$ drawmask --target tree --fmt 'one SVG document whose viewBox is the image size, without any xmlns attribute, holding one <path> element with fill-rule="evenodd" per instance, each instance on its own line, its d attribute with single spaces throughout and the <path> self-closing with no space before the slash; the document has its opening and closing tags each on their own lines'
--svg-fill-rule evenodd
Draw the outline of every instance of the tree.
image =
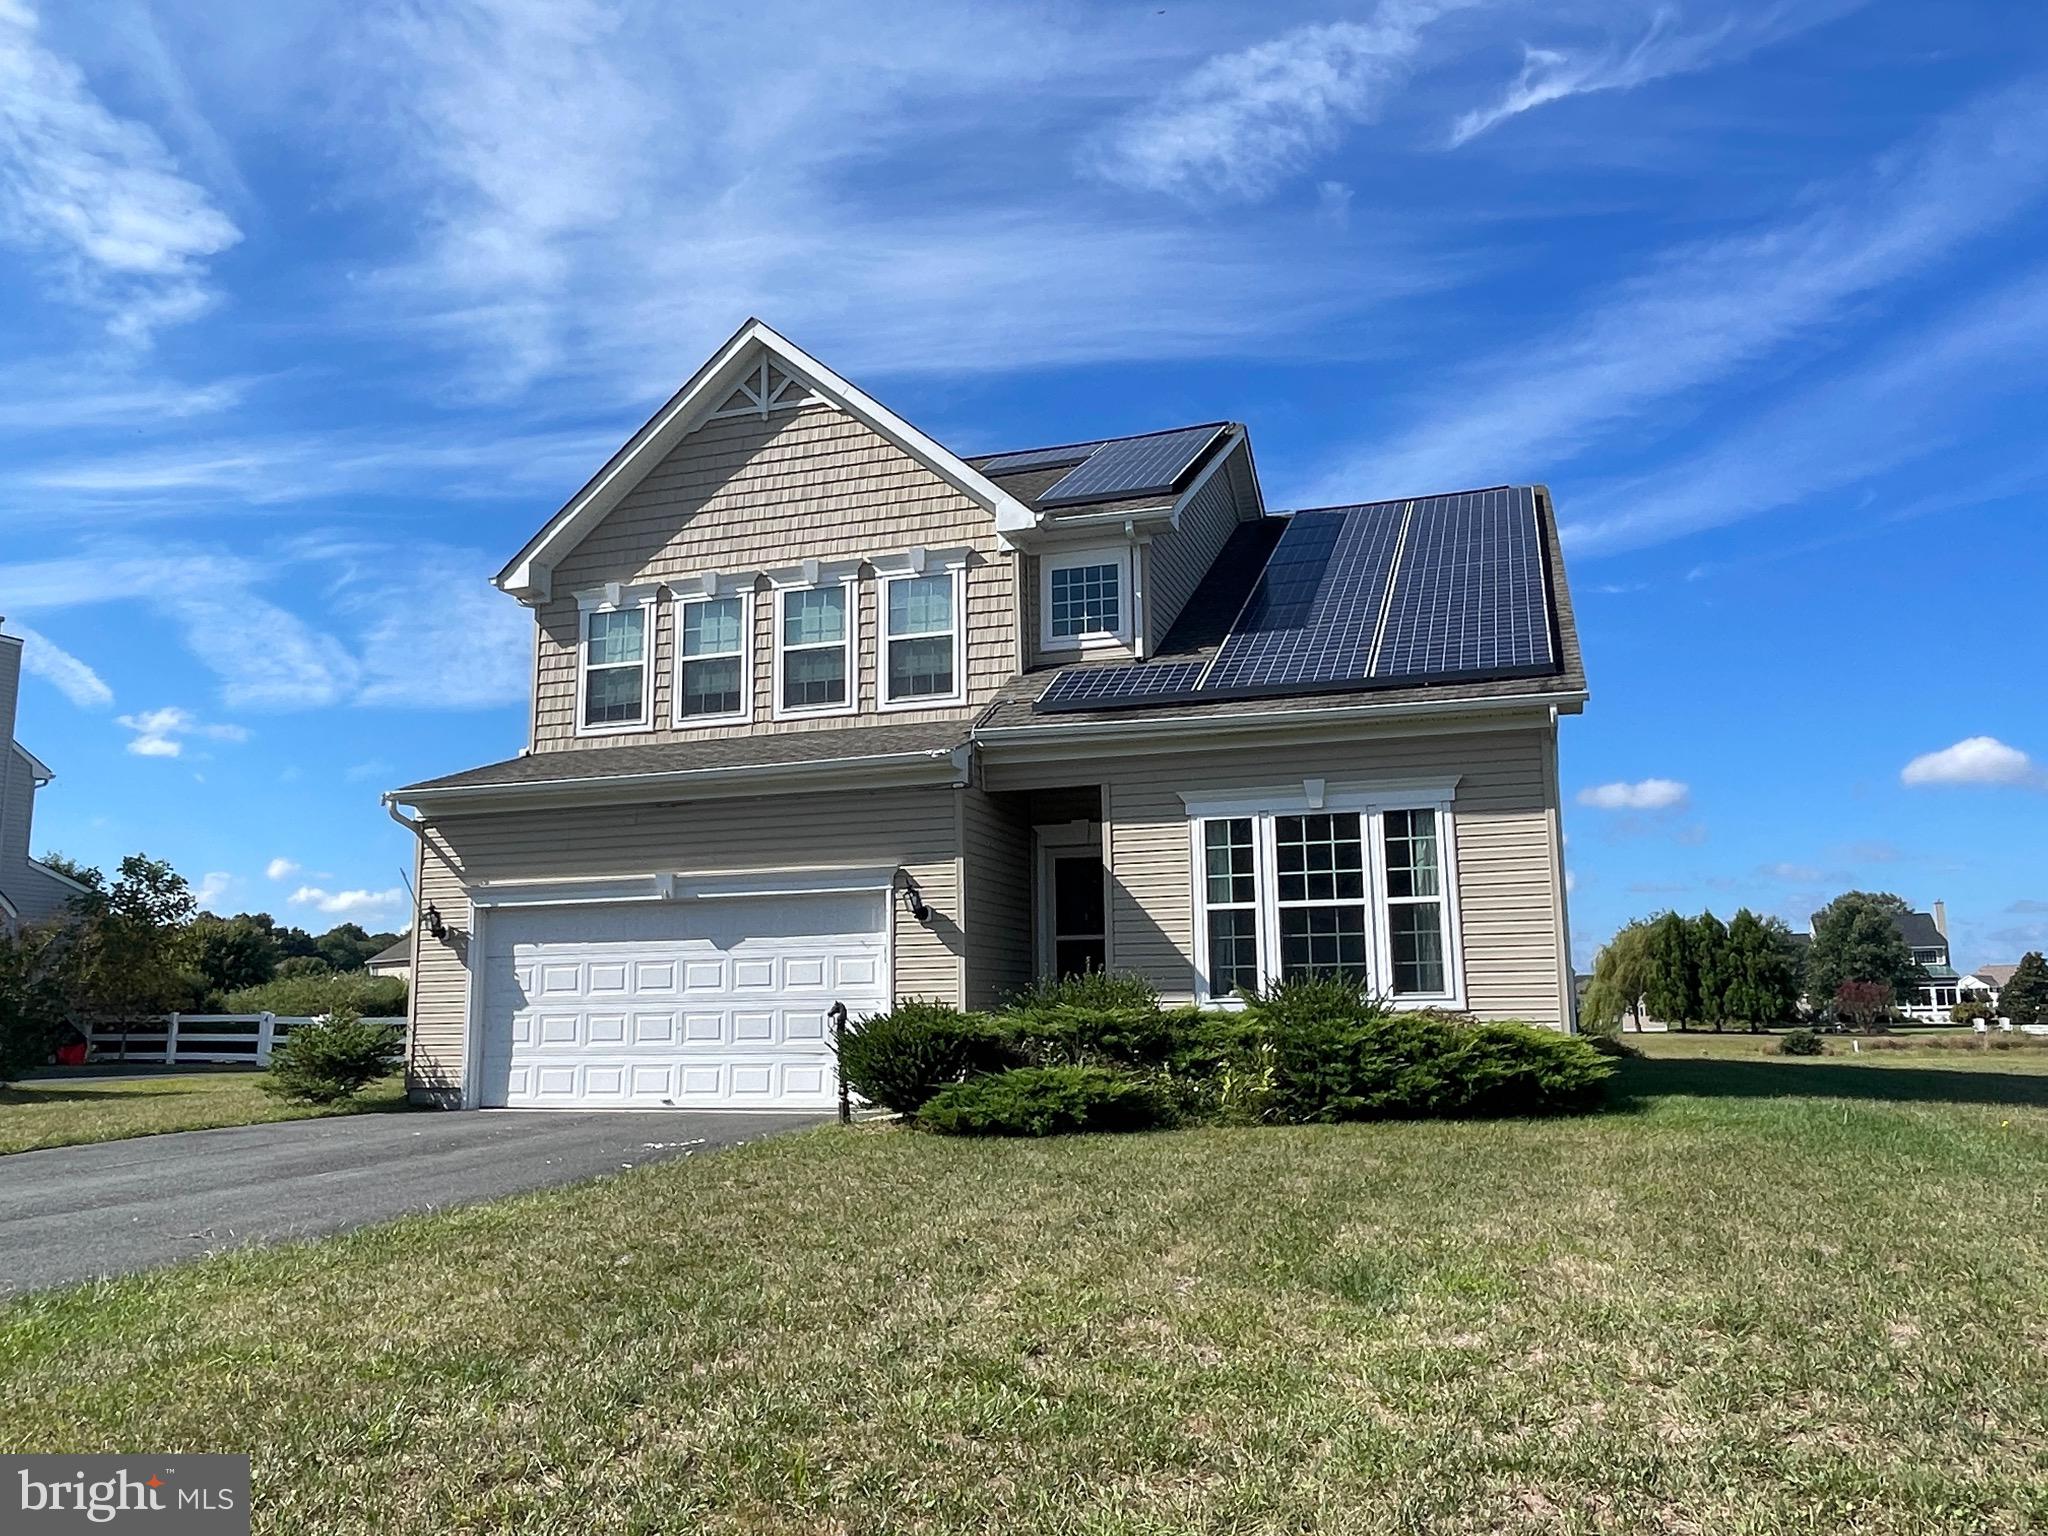
<svg viewBox="0 0 2048 1536">
<path fill-rule="evenodd" d="M 198 950 L 196 967 L 207 989 L 221 994 L 270 981 L 279 963 L 278 945 L 267 920 L 261 924 L 247 914 L 225 919 L 203 913 L 192 922 Z"/>
<path fill-rule="evenodd" d="M 1734 979 L 1727 929 L 1712 912 L 1707 911 L 1692 919 L 1690 925 L 1695 966 L 1698 974 L 1698 1007 L 1702 1020 L 1711 1024 L 1716 1033 L 1721 1032 L 1728 1018 L 1727 993 Z"/>
<path fill-rule="evenodd" d="M 1638 1031 L 1643 1027 L 1643 997 L 1649 986 L 1652 966 L 1650 948 L 1652 927 L 1647 921 L 1634 920 L 1617 932 L 1596 957 L 1592 978 L 1582 1009 L 1582 1022 L 1597 1030 L 1612 1030 L 1619 1025 L 1624 1015 L 1631 1016 Z"/>
<path fill-rule="evenodd" d="M 1812 941 L 1807 959 L 1808 994 L 1817 999 L 1833 998 L 1845 981 L 1877 983 L 1889 988 L 1894 1001 L 1909 1001 L 1925 977 L 1893 919 L 1910 910 L 1897 895 L 1851 891 L 1838 897 L 1815 917 Z"/>
<path fill-rule="evenodd" d="M 1690 923 L 1674 912 L 1666 912 L 1650 924 L 1648 941 L 1649 975 L 1643 1002 L 1654 1017 L 1685 1029 L 1700 1017 L 1699 976 Z"/>
<path fill-rule="evenodd" d="M 78 926 L 64 966 L 64 980 L 78 1010 L 115 1017 L 160 1013 L 183 1004 L 190 996 L 188 973 L 196 963 L 199 947 L 192 930 L 194 902 L 186 881 L 167 864 L 139 853 L 124 857 L 112 885 L 94 888 L 73 898 L 70 905 Z"/>
<path fill-rule="evenodd" d="M 45 853 L 39 861 L 46 867 L 81 884 L 96 888 L 104 887 L 104 875 L 97 869 L 86 865 L 58 851 L 53 850 Z"/>
<path fill-rule="evenodd" d="M 16 1079 L 22 1072 L 45 1064 L 65 1024 L 63 995 L 56 976 L 56 962 L 61 952 L 61 938 L 50 930 L 38 930 L 12 937 L 0 936 L 0 1087 Z"/>
<path fill-rule="evenodd" d="M 315 952 L 333 971 L 344 972 L 363 968 L 368 960 L 395 940 L 396 934 L 370 935 L 359 925 L 351 922 L 338 925 L 319 937 L 315 943 Z"/>
<path fill-rule="evenodd" d="M 1867 1030 L 1889 1019 L 1896 1002 L 1895 994 L 1885 982 L 1849 980 L 1838 984 L 1833 998 L 1836 1019 L 1860 1030 Z"/>
<path fill-rule="evenodd" d="M 2000 990 L 1999 1011 L 2017 1027 L 2048 1022 L 2048 965 L 2040 951 L 2032 951 L 2023 956 L 2009 982 Z"/>
<path fill-rule="evenodd" d="M 1794 1016 L 1800 994 L 1799 969 L 1795 950 L 1787 927 L 1777 919 L 1760 919 L 1746 907 L 1739 910 L 1728 926 L 1728 977 L 1724 992 L 1724 1013 L 1729 1020 L 1745 1024 L 1752 1032 Z"/>
</svg>

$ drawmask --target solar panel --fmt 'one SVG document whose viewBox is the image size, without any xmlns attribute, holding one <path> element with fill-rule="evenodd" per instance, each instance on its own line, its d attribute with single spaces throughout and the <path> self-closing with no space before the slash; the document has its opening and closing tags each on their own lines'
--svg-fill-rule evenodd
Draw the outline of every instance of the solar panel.
<svg viewBox="0 0 2048 1536">
<path fill-rule="evenodd" d="M 1111 707 L 1140 700 L 1156 700 L 1162 696 L 1192 690 L 1202 670 L 1202 661 L 1071 668 L 1060 673 L 1034 706 L 1041 712 Z"/>
<path fill-rule="evenodd" d="M 994 455 L 974 461 L 976 466 L 983 474 L 1002 475 L 1081 464 L 1104 445 L 1100 441 L 1061 446 L 1024 450 Z"/>
<path fill-rule="evenodd" d="M 1503 487 L 1416 501 L 1387 608 L 1387 623 L 1369 674 L 1375 681 L 1431 679 L 1553 670 L 1555 664 L 1544 572 L 1544 541 L 1532 488 Z"/>
<path fill-rule="evenodd" d="M 1398 502 L 1295 514 L 1248 600 L 1201 682 L 1202 691 L 1264 691 L 1361 682 L 1366 678 L 1407 504 Z"/>
<path fill-rule="evenodd" d="M 1040 507 L 1054 507 L 1171 491 L 1186 472 L 1227 429 L 1222 424 L 1188 428 L 1108 442 L 1038 497 Z"/>
</svg>

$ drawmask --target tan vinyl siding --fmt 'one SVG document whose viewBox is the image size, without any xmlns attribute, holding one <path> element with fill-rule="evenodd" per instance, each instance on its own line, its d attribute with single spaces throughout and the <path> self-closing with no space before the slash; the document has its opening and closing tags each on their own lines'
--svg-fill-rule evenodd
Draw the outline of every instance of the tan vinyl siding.
<svg viewBox="0 0 2048 1536">
<path fill-rule="evenodd" d="M 1178 526 L 1153 537 L 1146 547 L 1146 616 L 1150 650 L 1157 650 L 1241 518 L 1256 517 L 1256 510 L 1237 493 L 1238 467 L 1249 451 L 1241 446 L 1232 451 L 1230 461 L 1210 476 L 1182 510 Z"/>
<path fill-rule="evenodd" d="M 411 1085 L 422 1094 L 446 1097 L 460 1090 L 469 984 L 466 958 L 472 919 L 464 881 L 587 877 L 668 872 L 719 874 L 841 867 L 902 867 L 915 880 L 933 915 L 925 926 L 910 919 L 900 901 L 890 901 L 896 996 L 958 1001 L 964 951 L 954 790 L 938 787 L 620 807 L 581 807 L 444 818 L 427 827 L 421 877 L 422 900 L 437 905 L 452 929 L 448 943 L 423 939 L 415 968 Z"/>
<path fill-rule="evenodd" d="M 961 789 L 963 816 L 964 905 L 966 914 L 966 1003 L 969 1008 L 986 1009 L 1027 986 L 1033 977 L 1032 844 L 1023 797 L 993 797 L 976 787 Z"/>
<path fill-rule="evenodd" d="M 1566 1022 L 1557 908 L 1563 897 L 1554 872 L 1555 810 L 1547 762 L 1554 745 L 1546 728 L 1355 738 L 1347 742 L 1211 748 L 1202 752 L 1086 759 L 1105 783 L 1111 857 L 1112 965 L 1144 974 L 1171 1000 L 1189 1000 L 1194 991 L 1192 870 L 1188 817 L 1180 795 L 1297 785 L 1307 776 L 1337 782 L 1460 777 L 1453 806 L 1467 1003 L 1484 1017 L 1515 1017 L 1561 1028 Z M 985 782 L 994 792 L 1072 782 L 1073 765 L 989 762 Z"/>
<path fill-rule="evenodd" d="M 540 607 L 534 735 L 536 749 L 697 739 L 733 733 L 825 729 L 853 721 L 967 718 L 1017 670 L 1016 559 L 997 542 L 991 514 L 856 419 L 827 407 L 708 422 L 689 435 L 574 549 L 553 575 L 553 599 Z M 672 728 L 676 605 L 664 597 L 655 610 L 653 720 L 650 730 L 579 737 L 575 733 L 579 612 L 575 594 L 615 581 L 629 587 L 717 573 L 757 572 L 791 567 L 808 558 L 830 561 L 895 554 L 919 546 L 972 550 L 964 581 L 966 703 L 930 709 L 881 711 L 877 665 L 879 582 L 866 570 L 857 584 L 856 713 L 785 721 L 772 719 L 774 594 L 760 581 L 753 600 L 753 718 L 750 725 Z"/>
</svg>

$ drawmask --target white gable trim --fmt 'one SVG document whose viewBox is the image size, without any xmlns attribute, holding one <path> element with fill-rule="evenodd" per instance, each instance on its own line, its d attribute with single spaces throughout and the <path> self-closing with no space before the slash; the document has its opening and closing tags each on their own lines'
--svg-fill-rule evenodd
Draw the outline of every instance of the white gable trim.
<svg viewBox="0 0 2048 1536">
<path fill-rule="evenodd" d="M 13 749 L 29 766 L 34 784 L 39 788 L 51 782 L 55 776 L 53 771 L 18 741 L 12 743 Z"/>
<path fill-rule="evenodd" d="M 564 506 L 495 579 L 495 586 L 532 605 L 550 597 L 553 569 L 674 447 L 732 395 L 765 351 L 784 373 L 804 384 L 814 395 L 865 424 L 992 513 L 998 529 L 1030 523 L 1030 514 L 1020 503 L 962 460 L 759 321 L 751 318 L 613 457 L 595 477 Z"/>
</svg>

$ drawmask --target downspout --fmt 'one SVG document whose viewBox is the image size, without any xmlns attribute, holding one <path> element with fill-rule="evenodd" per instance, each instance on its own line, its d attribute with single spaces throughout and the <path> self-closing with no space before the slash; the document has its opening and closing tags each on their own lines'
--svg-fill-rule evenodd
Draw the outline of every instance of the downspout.
<svg viewBox="0 0 2048 1536">
<path fill-rule="evenodd" d="M 422 973 L 420 964 L 422 941 L 420 894 L 424 880 L 425 820 L 408 817 L 399 810 L 393 792 L 385 792 L 380 797 L 389 817 L 414 836 L 416 841 L 413 904 L 411 923 L 412 946 L 408 983 L 406 1059 L 406 1086 L 409 1099 L 415 1078 L 413 1052 Z"/>
</svg>

